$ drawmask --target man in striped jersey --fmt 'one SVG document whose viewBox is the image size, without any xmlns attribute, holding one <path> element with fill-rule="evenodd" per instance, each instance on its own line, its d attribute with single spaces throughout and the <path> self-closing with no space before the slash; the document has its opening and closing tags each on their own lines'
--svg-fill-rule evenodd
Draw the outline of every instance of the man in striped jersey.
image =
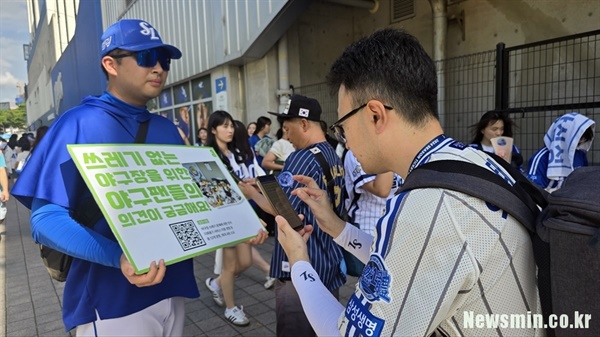
<svg viewBox="0 0 600 337">
<path fill-rule="evenodd" d="M 282 114 L 272 113 L 278 117 L 290 141 L 296 150 L 286 160 L 284 166 L 278 177 L 278 181 L 298 214 L 304 214 L 304 224 L 316 224 L 315 218 L 309 207 L 290 192 L 301 186 L 292 177 L 296 175 L 310 176 L 318 187 L 327 190 L 325 170 L 329 170 L 334 184 L 332 190 L 335 195 L 325 196 L 329 206 L 332 202 L 339 215 L 342 209 L 341 190 L 344 177 L 343 166 L 335 151 L 327 141 L 320 125 L 321 106 L 317 100 L 299 95 L 293 95 Z M 281 246 L 276 242 L 271 263 L 271 277 L 278 278 L 275 291 L 276 295 L 277 336 L 316 336 L 304 313 L 296 291 L 291 281 L 289 260 Z M 307 256 L 324 286 L 325 291 L 336 301 L 339 288 L 346 282 L 346 277 L 339 267 L 343 256 L 340 248 L 333 240 L 331 236 L 314 226 L 314 232 L 307 244 Z M 263 197 L 255 191 L 250 196 L 259 206 L 269 213 L 275 214 Z M 322 167 L 318 159 L 321 154 L 328 168 Z"/>
<path fill-rule="evenodd" d="M 468 321 L 476 316 L 478 320 L 497 315 L 529 315 L 541 313 L 531 241 L 525 227 L 501 209 L 465 194 L 439 188 L 424 188 L 401 193 L 388 200 L 385 215 L 378 221 L 374 237 L 339 219 L 328 204 L 323 191 L 308 177 L 293 177 L 306 186 L 292 193 L 309 205 L 320 228 L 332 236 L 334 240 L 366 264 L 355 291 L 345 308 L 326 292 L 307 257 L 304 241 L 311 236 L 312 228 L 308 226 L 300 233 L 293 231 L 282 217 L 277 217 L 279 241 L 288 255 L 292 270 L 292 281 L 298 292 L 305 312 L 315 331 L 322 336 L 429 336 L 433 333 L 442 336 L 543 336 L 545 331 L 526 325 L 511 330 L 511 325 L 488 321 L 474 325 Z M 512 184 L 515 180 L 486 154 L 468 147 L 444 135 L 436 113 L 437 93 L 435 65 L 414 37 L 400 30 L 384 29 L 351 45 L 332 66 L 328 80 L 333 89 L 338 89 L 338 121 L 333 124 L 336 134 L 354 153 L 366 173 L 375 174 L 392 171 L 406 178 L 413 169 L 426 162 L 450 159 L 474 163 L 496 173 Z"/>
</svg>

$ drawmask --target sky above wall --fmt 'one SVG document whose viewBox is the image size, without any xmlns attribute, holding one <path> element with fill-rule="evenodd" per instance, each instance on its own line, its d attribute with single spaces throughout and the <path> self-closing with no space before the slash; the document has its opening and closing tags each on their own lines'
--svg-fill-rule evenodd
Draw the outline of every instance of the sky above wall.
<svg viewBox="0 0 600 337">
<path fill-rule="evenodd" d="M 29 43 L 28 19 L 27 14 L 27 4 L 26 0 L 0 0 L 0 102 L 10 102 L 11 106 L 15 105 L 15 99 L 18 95 L 17 82 L 27 84 L 27 65 L 23 55 L 23 44 Z"/>
</svg>

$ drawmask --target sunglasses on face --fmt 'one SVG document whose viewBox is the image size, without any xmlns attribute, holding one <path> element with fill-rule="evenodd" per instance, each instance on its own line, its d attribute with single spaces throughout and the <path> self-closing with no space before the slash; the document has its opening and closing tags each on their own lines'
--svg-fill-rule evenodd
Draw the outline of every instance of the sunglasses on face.
<svg viewBox="0 0 600 337">
<path fill-rule="evenodd" d="M 145 67 L 150 68 L 155 67 L 158 61 L 164 71 L 169 71 L 170 69 L 171 58 L 168 52 L 163 49 L 157 48 L 139 51 L 110 56 L 116 59 L 132 56 L 136 58 L 137 64 L 141 67 Z"/>
</svg>

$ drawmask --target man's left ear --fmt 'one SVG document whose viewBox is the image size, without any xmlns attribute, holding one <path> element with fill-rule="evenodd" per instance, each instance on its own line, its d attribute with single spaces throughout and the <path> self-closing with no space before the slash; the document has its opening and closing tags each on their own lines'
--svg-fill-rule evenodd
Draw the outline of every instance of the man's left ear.
<svg viewBox="0 0 600 337">
<path fill-rule="evenodd" d="M 369 117 L 373 124 L 377 133 L 381 132 L 387 123 L 389 119 L 389 114 L 392 110 L 387 110 L 381 102 L 373 100 L 367 105 L 368 112 L 370 115 Z"/>
<path fill-rule="evenodd" d="M 115 63 L 116 65 L 116 60 L 113 58 L 109 56 L 104 56 L 101 61 L 101 64 L 110 76 L 111 75 L 116 76 L 117 73 Z"/>
<path fill-rule="evenodd" d="M 308 128 L 310 121 L 304 118 L 300 119 L 300 125 L 303 130 L 306 130 Z"/>
</svg>

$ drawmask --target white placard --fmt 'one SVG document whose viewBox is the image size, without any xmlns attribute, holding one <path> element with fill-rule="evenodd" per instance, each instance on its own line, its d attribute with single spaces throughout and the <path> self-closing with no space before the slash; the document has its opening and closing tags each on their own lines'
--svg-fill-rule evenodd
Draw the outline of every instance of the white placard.
<svg viewBox="0 0 600 337">
<path fill-rule="evenodd" d="M 171 145 L 121 144 L 103 144 L 99 145 L 68 145 L 68 150 L 124 252 L 138 274 L 147 272 L 152 261 L 163 259 L 169 265 L 223 247 L 245 241 L 256 236 L 262 225 L 256 214 L 237 186 L 235 182 L 212 148 Z"/>
</svg>

